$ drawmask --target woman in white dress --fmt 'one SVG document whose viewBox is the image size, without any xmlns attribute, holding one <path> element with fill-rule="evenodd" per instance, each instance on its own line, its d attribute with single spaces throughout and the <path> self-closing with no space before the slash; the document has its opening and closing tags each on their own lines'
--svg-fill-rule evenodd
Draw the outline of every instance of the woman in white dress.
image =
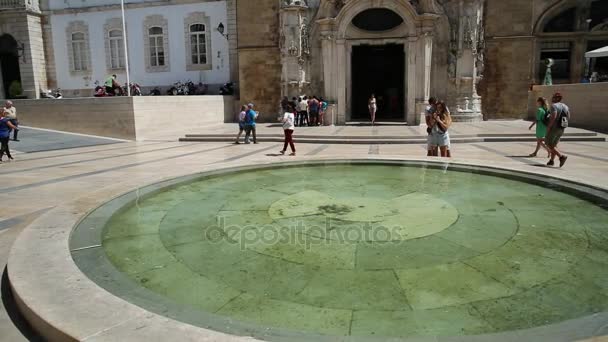
<svg viewBox="0 0 608 342">
<path fill-rule="evenodd" d="M 375 121 L 375 118 L 377 110 L 377 101 L 374 94 L 373 93 L 368 101 L 368 107 L 371 118 L 372 125 L 374 125 Z"/>
</svg>

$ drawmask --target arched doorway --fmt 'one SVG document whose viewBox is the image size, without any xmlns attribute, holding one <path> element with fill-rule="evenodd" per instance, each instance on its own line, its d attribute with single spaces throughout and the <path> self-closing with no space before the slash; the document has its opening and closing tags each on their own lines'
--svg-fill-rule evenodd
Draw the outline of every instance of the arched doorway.
<svg viewBox="0 0 608 342">
<path fill-rule="evenodd" d="M 321 47 L 324 93 L 336 102 L 337 124 L 343 124 L 348 121 L 366 119 L 367 99 L 372 92 L 383 98 L 379 100 L 379 119 L 405 121 L 412 126 L 420 123 L 419 113 L 423 110 L 424 104 L 430 93 L 431 63 L 434 25 L 440 15 L 428 13 L 422 6 L 432 4 L 434 0 L 421 0 L 418 6 L 407 0 L 351 0 L 332 10 L 324 7 L 325 11 L 316 22 Z"/>
<path fill-rule="evenodd" d="M 368 108 L 368 100 L 371 94 L 375 94 L 377 100 L 378 108 L 376 117 L 377 121 L 405 120 L 405 55 L 404 44 L 387 44 L 386 40 L 379 43 L 367 41 L 357 45 L 352 45 L 351 66 L 351 84 L 346 84 L 352 89 L 349 93 L 351 120 L 369 119 Z M 390 31 L 397 29 L 404 24 L 403 18 L 391 10 L 384 8 L 373 8 L 362 11 L 352 19 L 352 25 L 358 30 L 365 33 L 390 33 L 384 36 L 391 36 Z"/>
<path fill-rule="evenodd" d="M 4 34 L 0 36 L 0 68 L 2 77 L 3 93 L 2 95 L 6 98 L 10 98 L 10 87 L 12 83 L 16 81 L 21 83 L 21 78 L 19 65 L 18 44 L 16 40 L 9 34 Z"/>
</svg>

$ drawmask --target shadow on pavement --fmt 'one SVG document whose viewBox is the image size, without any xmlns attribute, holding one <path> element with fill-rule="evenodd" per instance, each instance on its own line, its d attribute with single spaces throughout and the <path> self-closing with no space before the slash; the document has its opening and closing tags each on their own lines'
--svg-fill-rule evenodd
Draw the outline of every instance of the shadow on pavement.
<svg viewBox="0 0 608 342">
<path fill-rule="evenodd" d="M 5 266 L 0 282 L 1 283 L 0 288 L 2 303 L 11 320 L 15 326 L 23 335 L 27 340 L 34 342 L 44 342 L 46 340 L 37 334 L 21 314 L 18 309 L 15 302 L 9 283 L 7 268 Z"/>
</svg>

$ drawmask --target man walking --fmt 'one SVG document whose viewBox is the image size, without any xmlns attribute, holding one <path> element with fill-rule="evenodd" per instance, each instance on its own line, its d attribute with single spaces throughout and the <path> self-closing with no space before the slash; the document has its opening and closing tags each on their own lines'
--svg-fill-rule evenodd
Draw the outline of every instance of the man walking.
<svg viewBox="0 0 608 342">
<path fill-rule="evenodd" d="M 546 146 L 548 147 L 550 154 L 550 161 L 546 164 L 549 166 L 555 166 L 554 158 L 558 156 L 560 164 L 559 167 L 563 167 L 566 162 L 568 157 L 562 153 L 556 148 L 565 130 L 568 126 L 570 115 L 569 108 L 566 104 L 562 103 L 562 96 L 559 92 L 554 94 L 552 101 L 553 103 L 550 109 L 550 119 L 547 127 L 546 142 Z"/>
<path fill-rule="evenodd" d="M 253 143 L 257 145 L 256 126 L 256 120 L 259 114 L 253 110 L 254 104 L 250 103 L 246 112 L 245 119 L 245 133 L 246 131 L 245 140 L 245 145 L 250 143 L 249 139 L 252 132 L 253 134 Z"/>
<path fill-rule="evenodd" d="M 13 105 L 12 101 L 8 100 L 5 104 L 4 108 L 5 116 L 15 127 L 13 131 L 13 141 L 19 141 L 17 137 L 18 137 L 18 131 L 19 133 L 17 114 L 16 108 Z"/>
</svg>

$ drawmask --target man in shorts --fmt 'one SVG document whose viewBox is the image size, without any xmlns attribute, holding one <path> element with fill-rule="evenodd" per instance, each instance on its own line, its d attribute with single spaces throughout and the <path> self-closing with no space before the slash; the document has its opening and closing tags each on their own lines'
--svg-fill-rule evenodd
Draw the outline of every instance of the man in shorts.
<svg viewBox="0 0 608 342">
<path fill-rule="evenodd" d="M 558 157 L 560 163 L 559 167 L 563 167 L 568 157 L 560 152 L 557 148 L 564 131 L 568 126 L 568 122 L 570 118 L 570 114 L 568 106 L 562 102 L 562 97 L 561 93 L 555 93 L 552 99 L 552 104 L 550 110 L 551 115 L 549 123 L 547 127 L 546 141 L 545 141 L 550 153 L 550 161 L 546 164 L 549 166 L 555 166 L 555 157 Z"/>
</svg>

